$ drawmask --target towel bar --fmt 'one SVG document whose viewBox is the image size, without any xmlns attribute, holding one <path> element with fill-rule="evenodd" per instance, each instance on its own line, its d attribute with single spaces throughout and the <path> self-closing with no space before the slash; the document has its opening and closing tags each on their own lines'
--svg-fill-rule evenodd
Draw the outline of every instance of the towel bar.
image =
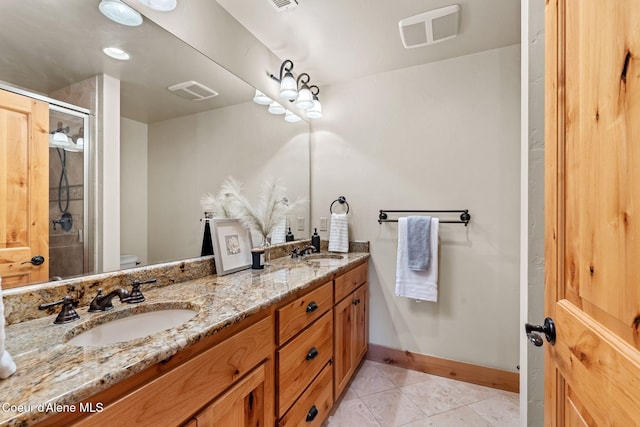
<svg viewBox="0 0 640 427">
<path fill-rule="evenodd" d="M 468 226 L 471 216 L 466 208 L 465 210 L 380 210 L 378 220 L 379 224 L 386 222 L 398 222 L 398 219 L 388 219 L 388 213 L 460 213 L 460 220 L 440 220 L 439 223 L 459 223 Z"/>
<path fill-rule="evenodd" d="M 341 204 L 346 204 L 347 210 L 346 212 L 348 215 L 349 211 L 349 205 L 344 196 L 340 196 L 335 200 L 334 200 L 330 206 L 330 213 L 334 213 L 333 212 L 332 210 L 335 203 L 338 202 Z"/>
</svg>

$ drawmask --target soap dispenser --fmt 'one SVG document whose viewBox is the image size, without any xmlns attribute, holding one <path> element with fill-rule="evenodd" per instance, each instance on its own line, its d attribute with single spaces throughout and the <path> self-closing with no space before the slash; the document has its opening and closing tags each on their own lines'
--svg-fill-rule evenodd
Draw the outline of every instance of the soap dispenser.
<svg viewBox="0 0 640 427">
<path fill-rule="evenodd" d="M 314 228 L 314 233 L 311 238 L 311 245 L 315 247 L 316 252 L 320 252 L 320 237 L 317 232 L 317 228 Z"/>
<path fill-rule="evenodd" d="M 294 236 L 291 230 L 291 227 L 288 227 L 288 231 L 285 237 L 285 241 L 288 242 L 294 241 Z"/>
</svg>

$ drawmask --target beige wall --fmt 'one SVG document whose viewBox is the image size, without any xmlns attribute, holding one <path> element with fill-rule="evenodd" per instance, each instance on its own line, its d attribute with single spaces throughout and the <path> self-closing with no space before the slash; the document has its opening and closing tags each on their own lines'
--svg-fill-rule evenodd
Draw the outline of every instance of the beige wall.
<svg viewBox="0 0 640 427">
<path fill-rule="evenodd" d="M 290 200 L 295 200 L 299 196 L 309 199 L 309 128 L 306 122 L 286 123 L 281 116 L 270 115 L 263 106 L 249 102 L 225 108 L 155 123 L 149 125 L 148 167 L 149 175 L 149 212 L 148 259 L 149 263 L 186 258 L 200 255 L 202 240 L 202 222 L 203 212 L 199 202 L 202 194 L 217 192 L 222 181 L 228 176 L 233 176 L 245 185 L 246 195 L 252 203 L 257 203 L 260 183 L 269 176 L 279 178 L 287 189 Z M 305 216 L 305 229 L 299 231 L 292 227 L 296 238 L 309 237 L 308 205 L 303 207 L 290 217 Z M 260 243 L 256 236 L 254 244 Z"/>
<path fill-rule="evenodd" d="M 519 304 L 519 125 L 519 46 L 511 46 L 467 56 L 367 77 L 343 84 L 323 88 L 324 119 L 312 122 L 312 191 L 313 199 L 312 226 L 328 214 L 328 205 L 339 195 L 345 195 L 351 207 L 350 238 L 371 241 L 370 285 L 371 289 L 371 343 L 434 356 L 515 371 L 519 356 Z M 473 219 L 468 228 L 458 224 L 442 224 L 441 229 L 439 303 L 417 302 L 394 295 L 397 240 L 397 223 L 377 224 L 378 209 L 469 209 Z"/>
<path fill-rule="evenodd" d="M 148 129 L 146 124 L 121 117 L 121 133 L 120 160 L 121 172 L 120 191 L 121 237 L 120 246 L 121 254 L 136 255 L 142 265 L 147 265 L 147 217 L 148 213 L 147 204 L 148 178 L 147 155 Z"/>
</svg>

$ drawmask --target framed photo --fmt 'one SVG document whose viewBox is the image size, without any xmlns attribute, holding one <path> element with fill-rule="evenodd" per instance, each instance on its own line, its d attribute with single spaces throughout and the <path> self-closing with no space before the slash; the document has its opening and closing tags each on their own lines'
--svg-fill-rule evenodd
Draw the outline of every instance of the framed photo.
<svg viewBox="0 0 640 427">
<path fill-rule="evenodd" d="M 252 263 L 252 257 L 251 250 L 252 246 L 251 233 L 236 219 L 221 219 L 213 218 L 214 246 L 214 252 L 217 275 L 223 275 L 249 268 Z"/>
</svg>

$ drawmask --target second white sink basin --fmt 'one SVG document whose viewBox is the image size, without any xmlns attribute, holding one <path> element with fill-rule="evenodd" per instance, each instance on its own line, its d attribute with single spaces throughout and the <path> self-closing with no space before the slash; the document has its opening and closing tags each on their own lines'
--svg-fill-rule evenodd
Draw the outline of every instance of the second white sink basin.
<svg viewBox="0 0 640 427">
<path fill-rule="evenodd" d="M 71 345 L 82 346 L 99 346 L 129 341 L 135 339 L 144 337 L 169 329 L 179 326 L 196 316 L 198 312 L 191 309 L 163 309 L 159 310 L 141 313 L 103 323 L 96 326 L 70 339 L 67 343 Z"/>
</svg>

